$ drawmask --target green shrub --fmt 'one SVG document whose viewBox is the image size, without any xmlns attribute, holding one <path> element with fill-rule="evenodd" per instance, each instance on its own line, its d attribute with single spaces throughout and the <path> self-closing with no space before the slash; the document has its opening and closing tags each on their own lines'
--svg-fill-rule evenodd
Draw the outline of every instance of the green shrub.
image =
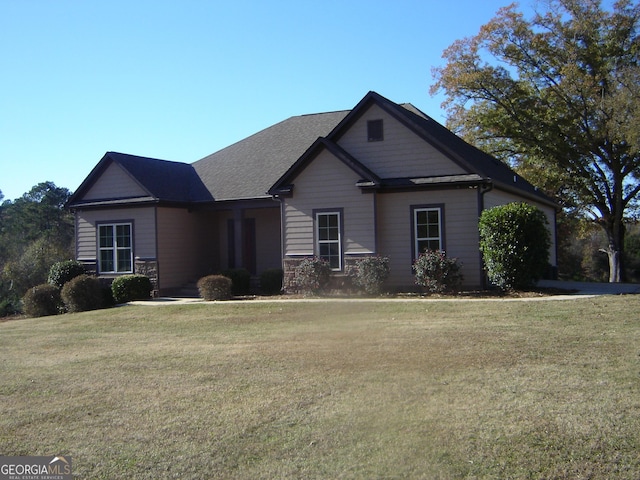
<svg viewBox="0 0 640 480">
<path fill-rule="evenodd" d="M 49 270 L 48 279 L 48 283 L 49 283 L 61 289 L 66 283 L 75 277 L 86 273 L 83 263 L 73 260 L 67 260 L 60 262 L 54 263 Z"/>
<path fill-rule="evenodd" d="M 266 295 L 275 295 L 280 293 L 282 289 L 283 280 L 284 274 L 282 269 L 278 268 L 276 269 L 271 269 L 263 271 L 260 276 L 260 287 L 262 292 Z"/>
<path fill-rule="evenodd" d="M 105 284 L 101 282 L 102 304 L 103 308 L 109 308 L 115 306 L 116 304 L 111 286 L 112 285 Z"/>
<path fill-rule="evenodd" d="M 59 247 L 53 242 L 46 238 L 40 238 L 27 245 L 22 254 L 7 261 L 2 268 L 3 277 L 11 282 L 13 291 L 16 291 L 18 296 L 22 298 L 28 289 L 34 286 L 46 283 L 51 266 L 54 263 L 70 257 L 68 251 Z"/>
<path fill-rule="evenodd" d="M 0 318 L 9 316 L 14 315 L 20 312 L 19 301 L 17 301 L 12 297 L 8 298 L 4 298 L 0 299 Z"/>
<path fill-rule="evenodd" d="M 95 277 L 84 274 L 73 278 L 62 287 L 61 296 L 65 306 L 69 312 L 80 312 L 98 309 L 103 307 L 103 296 L 101 282 Z"/>
<path fill-rule="evenodd" d="M 0 270 L 0 317 L 5 317 L 19 313 L 22 309 L 20 296 L 13 287 L 12 282 L 5 277 Z"/>
<path fill-rule="evenodd" d="M 152 284 L 148 276 L 137 274 L 132 274 L 130 275 L 123 275 L 114 279 L 111 285 L 112 295 L 116 304 L 124 303 L 135 300 L 148 300 L 151 296 Z"/>
<path fill-rule="evenodd" d="M 318 294 L 325 290 L 328 285 L 330 280 L 331 270 L 330 266 L 328 262 L 319 258 L 305 258 L 294 270 L 294 281 L 298 291 L 307 294 Z"/>
<path fill-rule="evenodd" d="M 197 285 L 200 295 L 203 299 L 208 301 L 219 300 L 229 300 L 232 296 L 232 281 L 229 277 L 222 275 L 211 275 L 200 278 L 198 281 Z"/>
<path fill-rule="evenodd" d="M 59 289 L 50 284 L 41 284 L 27 290 L 22 299 L 24 313 L 31 317 L 38 317 L 58 314 L 64 309 Z"/>
<path fill-rule="evenodd" d="M 416 284 L 425 288 L 428 293 L 443 293 L 459 291 L 461 287 L 463 276 L 460 271 L 461 267 L 456 258 L 448 258 L 443 250 L 427 250 L 414 261 L 413 268 L 415 275 Z"/>
<path fill-rule="evenodd" d="M 543 212 L 534 206 L 524 203 L 511 203 L 483 211 L 479 221 L 480 247 L 487 272 L 490 281 L 502 289 L 521 289 L 530 287 L 542 277 L 548 266 L 550 241 L 550 236 L 547 226 L 548 222 Z"/>
<path fill-rule="evenodd" d="M 389 257 L 371 256 L 356 261 L 354 266 L 349 270 L 349 276 L 352 278 L 353 284 L 359 287 L 366 293 L 370 295 L 378 295 L 382 292 L 384 283 L 389 276 L 390 272 L 389 261 Z"/>
<path fill-rule="evenodd" d="M 222 275 L 231 279 L 232 281 L 232 294 L 237 296 L 246 295 L 250 293 L 250 287 L 251 275 L 249 271 L 243 268 L 239 268 L 237 269 L 230 269 L 223 272 L 222 271 Z"/>
</svg>

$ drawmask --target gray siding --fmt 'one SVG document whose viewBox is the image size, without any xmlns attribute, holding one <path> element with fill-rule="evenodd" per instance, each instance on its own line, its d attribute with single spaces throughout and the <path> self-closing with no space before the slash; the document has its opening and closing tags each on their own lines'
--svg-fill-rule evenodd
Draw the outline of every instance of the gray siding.
<svg viewBox="0 0 640 480">
<path fill-rule="evenodd" d="M 344 255 L 368 253 L 375 253 L 374 206 L 374 195 L 364 194 L 354 184 L 359 180 L 359 176 L 328 152 L 324 151 L 295 179 L 294 196 L 287 199 L 284 212 L 285 220 L 285 255 L 314 255 L 314 250 L 313 211 L 317 209 L 342 209 L 344 230 L 343 235 Z"/>
<path fill-rule="evenodd" d="M 129 174 L 122 169 L 119 165 L 112 163 L 106 169 L 87 193 L 84 195 L 83 200 L 109 199 L 120 198 L 140 197 L 148 194 L 138 183 L 133 180 Z"/>
<path fill-rule="evenodd" d="M 436 149 L 415 134 L 375 104 L 360 118 L 337 143 L 348 152 L 382 178 L 434 176 L 467 173 Z M 384 127 L 384 141 L 369 142 L 367 138 L 367 121 L 382 119 Z"/>
<path fill-rule="evenodd" d="M 379 254 L 390 257 L 391 274 L 389 284 L 398 287 L 415 287 L 415 282 L 412 270 L 412 242 L 413 244 L 411 206 L 422 205 L 433 205 L 444 206 L 443 216 L 445 239 L 444 247 L 448 256 L 458 258 L 461 263 L 465 286 L 474 288 L 481 285 L 480 264 L 480 256 L 478 248 L 478 220 L 477 189 L 458 190 L 427 192 L 409 192 L 378 195 Z"/>
<path fill-rule="evenodd" d="M 97 223 L 110 223 L 133 222 L 134 248 L 134 257 L 149 258 L 156 258 L 155 227 L 155 207 L 151 207 L 104 210 L 81 210 L 76 213 L 76 253 L 79 260 L 95 262 L 97 258 L 97 248 L 96 227 Z"/>
</svg>

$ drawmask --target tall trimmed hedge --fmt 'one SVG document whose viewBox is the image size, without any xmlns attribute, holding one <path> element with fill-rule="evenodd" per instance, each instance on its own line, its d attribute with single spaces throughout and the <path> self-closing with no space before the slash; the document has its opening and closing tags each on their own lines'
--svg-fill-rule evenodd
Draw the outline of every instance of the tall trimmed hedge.
<svg viewBox="0 0 640 480">
<path fill-rule="evenodd" d="M 480 247 L 487 272 L 490 281 L 502 289 L 525 289 L 531 287 L 542 277 L 548 266 L 549 260 L 549 250 L 551 243 L 547 219 L 543 212 L 536 207 L 525 203 L 511 203 L 484 210 L 479 220 Z"/>
</svg>

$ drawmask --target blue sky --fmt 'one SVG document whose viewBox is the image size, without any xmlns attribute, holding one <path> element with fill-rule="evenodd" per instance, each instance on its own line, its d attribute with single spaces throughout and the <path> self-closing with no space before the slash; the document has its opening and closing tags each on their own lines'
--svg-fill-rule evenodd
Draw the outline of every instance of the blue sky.
<svg viewBox="0 0 640 480">
<path fill-rule="evenodd" d="M 474 34 L 510 0 L 460 0 L 454 3 L 432 0 L 324 0 L 320 1 L 290 0 L 253 1 L 155 0 L 0 0 L 0 189 L 6 199 L 16 199 L 40 182 L 49 181 L 74 191 L 107 150 L 190 163 L 291 116 L 352 108 L 371 89 L 396 102 L 410 102 L 444 124 L 441 98 L 430 97 L 431 68 L 443 64 L 442 51 L 454 41 Z M 533 3 L 523 0 L 522 8 L 529 8 Z"/>
</svg>

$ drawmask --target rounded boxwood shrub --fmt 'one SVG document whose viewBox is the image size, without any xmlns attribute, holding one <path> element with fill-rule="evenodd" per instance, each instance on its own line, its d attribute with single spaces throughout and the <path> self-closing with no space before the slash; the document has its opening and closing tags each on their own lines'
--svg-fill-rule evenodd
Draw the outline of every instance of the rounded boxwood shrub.
<svg viewBox="0 0 640 480">
<path fill-rule="evenodd" d="M 374 256 L 370 256 L 356 261 L 354 266 L 350 269 L 349 274 L 354 284 L 362 289 L 366 293 L 370 295 L 379 295 L 383 290 L 383 285 L 390 273 L 389 261 L 389 257 Z"/>
<path fill-rule="evenodd" d="M 461 287 L 463 276 L 460 271 L 461 267 L 456 258 L 448 258 L 443 250 L 428 250 L 423 253 L 414 261 L 413 268 L 415 275 L 415 280 L 416 284 L 424 287 L 427 292 L 432 293 L 449 293 L 459 291 Z"/>
<path fill-rule="evenodd" d="M 59 289 L 53 285 L 47 283 L 35 286 L 27 290 L 22 299 L 23 309 L 24 313 L 31 317 L 38 317 L 58 314 L 62 311 L 64 307 Z"/>
<path fill-rule="evenodd" d="M 229 300 L 232 296 L 232 281 L 229 277 L 222 275 L 209 275 L 199 279 L 197 285 L 200 295 L 203 299 L 208 301 L 221 300 Z"/>
<path fill-rule="evenodd" d="M 48 283 L 49 283 L 59 288 L 63 287 L 65 283 L 78 276 L 86 273 L 84 265 L 80 262 L 73 260 L 67 260 L 65 261 L 57 262 L 52 265 L 49 271 L 48 278 Z"/>
<path fill-rule="evenodd" d="M 532 286 L 542 277 L 548 266 L 550 241 L 550 234 L 547 228 L 548 222 L 543 212 L 535 206 L 525 203 L 510 203 L 483 211 L 479 221 L 480 247 L 489 279 L 494 284 L 503 289 L 524 289 Z"/>
<path fill-rule="evenodd" d="M 331 269 L 328 262 L 316 257 L 303 259 L 294 270 L 294 281 L 298 291 L 307 294 L 319 294 L 327 287 L 330 281 Z"/>
<path fill-rule="evenodd" d="M 222 275 L 231 279 L 232 281 L 232 294 L 238 296 L 245 295 L 249 294 L 250 290 L 251 275 L 249 271 L 243 268 L 238 268 L 236 269 L 230 269 L 223 272 L 222 271 Z"/>
<path fill-rule="evenodd" d="M 72 279 L 64 285 L 61 291 L 61 297 L 68 312 L 79 312 L 93 310 L 102 308 L 103 304 L 103 293 L 100 281 L 95 277 L 84 274 Z"/>
<path fill-rule="evenodd" d="M 139 274 L 131 274 L 117 277 L 112 282 L 111 287 L 113 298 L 116 304 L 123 303 L 135 300 L 146 300 L 151 297 L 152 285 L 149 277 Z"/>
<path fill-rule="evenodd" d="M 284 273 L 282 269 L 278 268 L 274 269 L 269 269 L 262 272 L 260 276 L 260 287 L 262 292 L 266 295 L 275 295 L 281 292 L 282 288 Z"/>
</svg>

